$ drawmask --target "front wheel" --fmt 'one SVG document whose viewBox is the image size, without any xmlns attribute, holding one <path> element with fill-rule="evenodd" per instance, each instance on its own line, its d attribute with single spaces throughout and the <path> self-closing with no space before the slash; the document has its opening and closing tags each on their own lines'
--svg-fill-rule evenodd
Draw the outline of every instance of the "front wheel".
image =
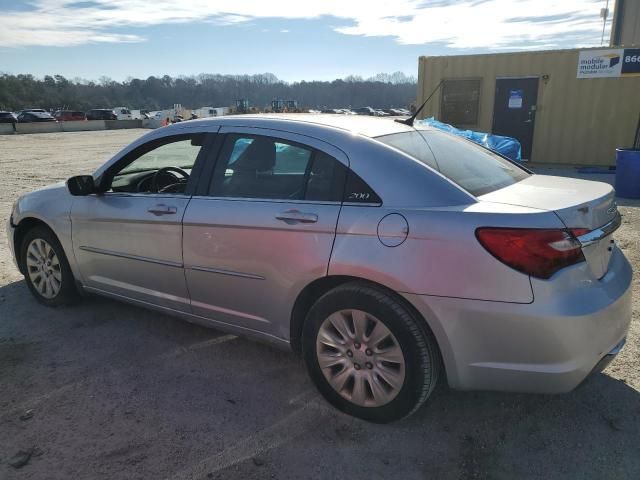
<svg viewBox="0 0 640 480">
<path fill-rule="evenodd" d="M 345 413 L 370 421 L 384 423 L 402 418 L 414 412 L 424 403 L 435 386 L 439 375 L 440 363 L 438 348 L 432 334 L 422 319 L 418 318 L 400 301 L 382 291 L 363 283 L 355 282 L 338 287 L 327 293 L 316 302 L 308 314 L 303 333 L 303 351 L 309 374 L 322 395 L 334 406 Z"/>
<path fill-rule="evenodd" d="M 20 251 L 20 257 L 26 282 L 31 292 L 38 301 L 48 306 L 56 306 L 65 305 L 73 302 L 77 296 L 74 279 L 64 251 L 56 236 L 47 227 L 37 226 L 28 231 L 23 238 Z"/>
</svg>

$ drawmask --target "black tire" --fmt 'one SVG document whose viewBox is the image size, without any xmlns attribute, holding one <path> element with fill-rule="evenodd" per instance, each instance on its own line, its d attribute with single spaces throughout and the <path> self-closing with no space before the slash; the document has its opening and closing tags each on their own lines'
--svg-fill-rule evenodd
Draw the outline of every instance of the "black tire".
<svg viewBox="0 0 640 480">
<path fill-rule="evenodd" d="M 78 300 L 78 294 L 75 283 L 75 280 L 64 251 L 59 241 L 53 232 L 49 228 L 42 226 L 35 226 L 26 232 L 22 240 L 20 247 L 20 256 L 21 268 L 24 275 L 27 286 L 38 302 L 49 307 L 56 307 L 71 304 Z M 46 298 L 40 293 L 30 278 L 27 263 L 27 250 L 32 241 L 37 239 L 41 239 L 48 243 L 55 253 L 59 261 L 60 268 L 61 282 L 60 288 L 57 294 L 52 298 Z"/>
<path fill-rule="evenodd" d="M 339 410 L 353 416 L 376 423 L 386 423 L 409 416 L 421 407 L 436 386 L 441 368 L 440 355 L 436 340 L 423 319 L 419 317 L 399 299 L 381 289 L 363 282 L 352 282 L 333 289 L 317 300 L 308 313 L 304 326 L 302 339 L 303 355 L 310 377 L 324 398 Z M 353 403 L 336 391 L 326 379 L 319 364 L 316 349 L 316 339 L 322 323 L 333 313 L 349 309 L 363 311 L 379 319 L 395 337 L 402 351 L 405 363 L 403 384 L 395 398 L 386 404 L 379 406 L 361 406 Z"/>
</svg>

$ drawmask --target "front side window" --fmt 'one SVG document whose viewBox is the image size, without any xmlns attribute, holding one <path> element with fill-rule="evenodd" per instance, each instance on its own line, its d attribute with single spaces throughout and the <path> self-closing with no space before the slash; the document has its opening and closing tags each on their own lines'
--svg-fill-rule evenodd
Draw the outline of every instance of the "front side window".
<svg viewBox="0 0 640 480">
<path fill-rule="evenodd" d="M 111 191 L 116 192 L 141 193 L 165 193 L 184 194 L 186 189 L 191 173 L 204 141 L 206 135 L 200 134 L 192 135 L 178 135 L 164 138 L 150 142 L 136 149 L 124 158 L 120 167 L 112 177 L 111 186 Z"/>
<path fill-rule="evenodd" d="M 410 132 L 406 132 L 377 137 L 382 143 L 392 146 L 436 170 L 474 196 L 479 196 L 513 184 L 529 176 L 527 171 L 485 148 L 466 140 L 447 133 L 435 130 L 416 130 Z"/>
<path fill-rule="evenodd" d="M 307 146 L 272 137 L 234 134 L 227 136 L 221 155 L 217 163 L 209 193 L 216 197 L 293 200 L 339 201 L 344 183 L 344 167 L 333 157 Z"/>
</svg>

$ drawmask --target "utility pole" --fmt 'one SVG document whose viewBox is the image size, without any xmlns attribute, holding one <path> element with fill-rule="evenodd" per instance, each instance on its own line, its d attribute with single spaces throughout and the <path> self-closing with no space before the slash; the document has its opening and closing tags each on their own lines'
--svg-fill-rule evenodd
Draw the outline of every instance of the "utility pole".
<svg viewBox="0 0 640 480">
<path fill-rule="evenodd" d="M 606 3 L 605 8 L 601 9 L 600 14 L 600 15 L 603 19 L 603 26 L 601 40 L 601 46 L 603 45 L 607 19 L 609 11 L 608 7 L 609 3 L 609 0 L 606 0 Z"/>
</svg>

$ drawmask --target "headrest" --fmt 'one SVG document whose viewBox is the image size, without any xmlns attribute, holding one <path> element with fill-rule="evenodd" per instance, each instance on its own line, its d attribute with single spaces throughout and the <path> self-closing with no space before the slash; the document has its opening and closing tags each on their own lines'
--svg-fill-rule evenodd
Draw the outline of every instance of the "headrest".
<svg viewBox="0 0 640 480">
<path fill-rule="evenodd" d="M 241 155 L 235 163 L 234 170 L 241 170 L 255 172 L 262 172 L 272 170 L 275 164 L 276 158 L 276 147 L 273 141 L 263 137 L 257 137 L 252 142 Z"/>
</svg>

